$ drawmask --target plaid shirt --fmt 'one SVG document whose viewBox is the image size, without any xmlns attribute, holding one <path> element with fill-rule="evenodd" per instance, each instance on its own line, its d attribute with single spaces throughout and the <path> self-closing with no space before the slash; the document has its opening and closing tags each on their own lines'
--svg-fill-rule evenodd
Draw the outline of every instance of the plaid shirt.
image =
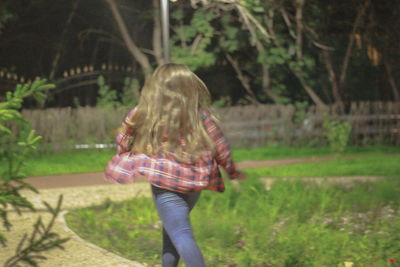
<svg viewBox="0 0 400 267">
<path fill-rule="evenodd" d="M 173 191 L 184 193 L 195 192 L 205 189 L 224 193 L 225 187 L 218 165 L 222 166 L 227 173 L 230 179 L 235 179 L 239 175 L 232 160 L 230 145 L 220 129 L 206 112 L 203 112 L 202 118 L 206 130 L 215 144 L 214 156 L 211 150 L 203 152 L 200 158 L 183 162 L 178 160 L 173 153 L 168 152 L 164 155 L 160 154 L 151 156 L 141 153 L 137 153 L 131 152 L 132 136 L 133 129 L 126 123 L 133 117 L 136 109 L 131 110 L 122 124 L 122 128 L 116 139 L 118 145 L 117 150 L 117 154 L 108 162 L 105 172 L 105 180 L 122 184 L 128 184 L 133 182 L 144 175 L 152 185 Z"/>
</svg>

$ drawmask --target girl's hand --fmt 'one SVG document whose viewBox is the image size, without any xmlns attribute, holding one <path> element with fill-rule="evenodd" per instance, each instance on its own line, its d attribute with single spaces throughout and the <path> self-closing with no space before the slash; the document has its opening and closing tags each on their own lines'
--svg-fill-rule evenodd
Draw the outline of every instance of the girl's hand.
<svg viewBox="0 0 400 267">
<path fill-rule="evenodd" d="M 246 179 L 247 177 L 247 175 L 245 173 L 241 172 L 240 171 L 238 177 L 235 178 L 235 180 L 242 181 Z"/>
</svg>

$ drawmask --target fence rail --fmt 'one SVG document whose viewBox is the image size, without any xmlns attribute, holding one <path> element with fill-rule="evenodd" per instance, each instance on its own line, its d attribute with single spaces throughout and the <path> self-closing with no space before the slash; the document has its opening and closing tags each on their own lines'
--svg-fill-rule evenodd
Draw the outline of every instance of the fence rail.
<svg viewBox="0 0 400 267">
<path fill-rule="evenodd" d="M 283 145 L 306 144 L 322 145 L 326 143 L 323 125 L 323 112 L 314 106 L 300 108 L 292 105 L 259 105 L 257 106 L 239 106 L 224 108 L 216 110 L 216 115 L 221 119 L 222 127 L 230 142 L 235 146 L 255 146 L 263 144 L 279 144 Z M 23 115 L 27 117 L 33 128 L 42 136 L 45 143 L 55 149 L 60 149 L 74 146 L 78 144 L 87 144 L 92 147 L 96 144 L 112 144 L 122 120 L 129 110 L 128 108 L 109 109 L 92 107 L 74 108 L 52 108 L 41 110 L 22 110 Z M 345 115 L 336 116 L 333 105 L 328 111 L 329 116 L 338 120 L 348 120 L 352 126 L 350 144 L 383 144 L 400 145 L 400 104 L 391 102 L 387 103 L 377 102 L 351 103 L 351 107 Z"/>
</svg>

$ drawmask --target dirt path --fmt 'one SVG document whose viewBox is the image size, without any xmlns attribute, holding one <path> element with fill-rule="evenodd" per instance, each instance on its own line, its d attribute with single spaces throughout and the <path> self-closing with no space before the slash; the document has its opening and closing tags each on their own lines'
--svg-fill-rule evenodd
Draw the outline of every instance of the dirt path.
<svg viewBox="0 0 400 267">
<path fill-rule="evenodd" d="M 39 176 L 27 178 L 26 181 L 28 183 L 39 189 L 61 188 L 81 186 L 102 185 L 111 184 L 104 180 L 102 171 L 97 173 L 89 173 L 69 174 L 61 175 Z M 244 161 L 236 163 L 238 169 L 253 168 L 268 166 L 286 165 L 290 164 L 312 162 L 319 162 L 333 160 L 333 157 L 314 157 L 310 158 L 302 158 L 284 159 L 268 160 L 248 161 Z"/>
</svg>

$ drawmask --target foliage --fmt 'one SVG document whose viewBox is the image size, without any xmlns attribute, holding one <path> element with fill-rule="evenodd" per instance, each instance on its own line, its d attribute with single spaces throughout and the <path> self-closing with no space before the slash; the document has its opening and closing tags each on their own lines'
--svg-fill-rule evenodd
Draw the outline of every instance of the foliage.
<svg viewBox="0 0 400 267">
<path fill-rule="evenodd" d="M 193 72 L 200 68 L 209 67 L 216 63 L 216 54 L 208 50 L 211 43 L 215 30 L 212 26 L 211 23 L 215 16 L 213 13 L 200 9 L 196 11 L 188 24 L 184 24 L 185 17 L 181 8 L 172 13 L 171 17 L 177 22 L 172 28 L 174 30 L 175 34 L 171 36 L 170 46 L 171 57 L 174 62 L 187 65 Z"/>
<path fill-rule="evenodd" d="M 293 120 L 296 126 L 296 133 L 297 131 L 299 137 L 297 139 L 295 144 L 293 145 L 297 146 L 312 145 L 311 142 L 316 141 L 317 141 L 317 137 L 314 138 L 310 141 L 307 137 L 307 132 L 308 132 L 313 129 L 312 128 L 311 121 L 312 114 L 306 110 L 310 107 L 306 101 L 298 101 L 294 103 L 295 109 Z"/>
<path fill-rule="evenodd" d="M 139 86 L 140 88 L 139 82 L 137 79 L 126 77 L 124 81 L 124 85 L 122 94 L 121 99 L 122 97 L 122 106 L 129 107 L 133 107 L 137 105 L 138 104 L 139 92 Z"/>
<path fill-rule="evenodd" d="M 222 97 L 219 99 L 212 102 L 212 107 L 215 108 L 221 108 L 225 106 L 227 105 L 225 104 L 227 104 L 229 100 L 229 96 L 225 96 L 227 97 Z"/>
<path fill-rule="evenodd" d="M 12 13 L 9 11 L 5 5 L 1 5 L 0 3 L 0 34 L 1 34 L 4 27 L 7 22 L 14 17 Z"/>
<path fill-rule="evenodd" d="M 345 148 L 349 140 L 352 127 L 349 121 L 345 120 L 341 121 L 337 118 L 330 118 L 326 113 L 324 116 L 323 126 L 325 131 L 325 134 L 329 142 L 331 149 L 332 153 L 338 158 L 342 155 Z"/>
<path fill-rule="evenodd" d="M 98 90 L 99 95 L 97 99 L 97 103 L 96 106 L 101 107 L 114 107 L 118 106 L 119 102 L 116 100 L 118 100 L 117 93 L 115 90 L 111 90 L 109 86 L 105 83 L 105 79 L 101 74 L 98 78 L 99 92 Z"/>
<path fill-rule="evenodd" d="M 98 207 L 74 210 L 70 211 L 65 217 L 68 225 L 75 233 L 78 228 L 84 230 L 78 232 L 80 236 L 101 247 L 108 249 L 112 247 L 117 248 L 118 254 L 122 254 L 127 258 L 137 261 L 138 259 L 147 258 L 150 266 L 156 266 L 156 263 L 160 261 L 160 253 L 157 251 L 160 246 L 160 235 L 159 231 L 151 231 L 151 229 L 160 229 L 161 225 L 158 221 L 157 214 L 154 210 L 153 203 L 144 197 L 135 197 L 136 208 L 132 209 L 133 202 L 114 203 L 108 200 Z M 128 225 L 125 220 L 130 220 L 136 218 Z M 130 240 L 124 244 L 121 239 Z"/>
<path fill-rule="evenodd" d="M 0 174 L 1 183 L 0 186 L 0 215 L 2 219 L 4 227 L 9 231 L 13 224 L 8 220 L 7 212 L 8 206 L 12 206 L 20 215 L 22 208 L 27 208 L 34 211 L 35 210 L 32 204 L 20 194 L 20 190 L 26 188 L 38 193 L 36 189 L 23 180 L 26 176 L 23 170 L 26 159 L 31 152 L 37 149 L 38 143 L 41 137 L 36 135 L 35 131 L 29 128 L 29 124 L 19 111 L 21 107 L 23 99 L 32 96 L 39 101 L 43 101 L 45 97 L 44 91 L 55 87 L 53 84 L 46 84 L 46 79 L 36 81 L 32 84 L 17 85 L 16 89 L 12 92 L 7 92 L 5 101 L 0 103 L 0 159 L 1 165 L 6 167 Z M 36 259 L 45 259 L 40 253 L 53 248 L 58 247 L 68 239 L 60 239 L 56 233 L 51 232 L 52 225 L 59 212 L 62 200 L 61 195 L 56 209 L 51 208 L 46 202 L 45 204 L 52 215 L 52 220 L 46 227 L 41 221 L 40 217 L 36 223 L 34 231 L 27 246 L 23 249 L 23 245 L 26 239 L 26 234 L 22 239 L 17 249 L 15 256 L 9 259 L 6 266 L 19 266 L 18 262 L 24 262 L 36 267 Z M 4 235 L 0 233 L 0 241 L 4 247 L 7 241 Z"/>
<path fill-rule="evenodd" d="M 374 183 L 359 184 L 351 190 L 338 186 L 319 186 L 298 181 L 293 183 L 283 182 L 276 182 L 269 191 L 264 190 L 264 185 L 257 181 L 257 176 L 252 175 L 238 188 L 227 182 L 227 191 L 223 194 L 205 191 L 191 214 L 191 220 L 197 242 L 203 253 L 207 266 L 343 266 L 345 261 L 355 262 L 359 266 L 386 266 L 388 259 L 399 257 L 400 198 L 396 193 L 400 185 L 398 179 L 387 179 Z M 118 203 L 107 202 L 100 206 L 72 211 L 66 218 L 69 226 L 89 241 L 131 259 L 146 263 L 152 266 L 160 262 L 161 250 L 160 222 L 150 198 L 135 198 L 129 201 Z M 138 241 L 146 247 L 137 246 Z"/>
<path fill-rule="evenodd" d="M 326 103 L 335 101 L 332 92 L 332 81 L 341 81 L 341 69 L 352 37 L 353 43 L 350 53 L 347 77 L 339 89 L 343 102 L 366 100 L 393 101 L 393 92 L 398 91 L 399 72 L 395 72 L 395 66 L 399 59 L 400 51 L 396 45 L 399 41 L 399 3 L 391 1 L 326 1 L 320 0 L 306 1 L 260 1 L 252 0 L 234 1 L 212 0 L 170 1 L 171 21 L 171 50 L 173 59 L 190 65 L 192 69 L 207 72 L 216 70 L 227 79 L 236 75 L 225 56 L 224 51 L 238 61 L 240 69 L 249 81 L 251 89 L 261 102 L 281 101 L 280 97 L 291 103 L 309 98 L 293 71 L 298 71 L 314 92 Z M 106 57 L 118 65 L 132 65 L 132 59 L 128 49 L 114 49 L 120 45 L 119 34 L 113 23 L 109 23 L 110 11 L 103 6 L 103 1 L 96 1 L 94 5 L 89 1 L 79 1 L 76 12 L 90 21 L 90 25 L 78 23 L 79 17 L 71 13 L 75 1 L 22 1 L 2 0 L 0 6 L 0 25 L 5 27 L 0 35 L 2 47 L 0 58 L 7 67 L 15 66 L 19 77 L 29 78 L 50 73 L 53 60 L 59 52 L 69 60 L 59 60 L 59 69 L 64 70 L 85 63 L 100 66 Z M 153 19 L 153 1 L 131 1 L 125 5 L 118 5 L 121 13 L 131 35 L 152 66 L 156 66 L 153 43 Z M 269 69 L 271 91 L 279 97 L 274 100 L 267 94 L 263 94 L 263 69 Z M 371 2 L 357 29 L 352 35 L 353 26 L 360 7 L 366 2 Z M 330 77 L 322 51 L 328 51 L 335 76 Z M 209 86 L 213 94 L 224 84 L 224 79 L 219 79 Z M 393 83 L 389 81 L 384 61 L 393 66 Z M 304 2 L 301 19 L 296 20 L 296 8 Z M 64 37 L 64 51 L 58 51 L 54 46 Z M 235 104 L 246 93 L 242 89 L 233 100 Z M 243 18 L 238 8 L 243 8 L 250 15 Z M 45 13 L 53 5 L 56 12 Z M 72 105 L 72 97 L 63 103 Z M 262 29 L 269 33 L 268 38 L 262 33 Z M 71 15 L 72 21 L 69 25 L 66 20 Z M 59 94 L 64 96 L 77 89 Z M 21 32 L 30 32 L 29 36 L 21 35 Z M 23 48 L 29 43 L 29 51 Z M 44 56 L 40 51 L 50 52 Z M 9 14 L 13 15 L 15 19 L 9 19 Z M 35 21 L 38 16 L 45 19 Z M 298 48 L 302 52 L 297 56 Z M 255 45 L 260 42 L 260 49 Z M 76 44 L 83 44 L 77 49 Z M 41 67 L 34 67 L 37 62 Z M 371 50 L 374 56 L 372 61 Z"/>
<path fill-rule="evenodd" d="M 50 249 L 57 248 L 63 249 L 62 244 L 69 240 L 69 238 L 65 238 L 61 239 L 57 233 L 51 232 L 51 228 L 53 227 L 55 220 L 60 212 L 62 201 L 62 195 L 60 195 L 57 205 L 55 209 L 45 202 L 44 203 L 48 211 L 52 216 L 49 223 L 45 225 L 40 216 L 34 225 L 34 229 L 29 238 L 25 233 L 18 246 L 16 250 L 16 254 L 10 258 L 6 261 L 4 267 L 21 266 L 17 263 L 24 262 L 32 266 L 38 266 L 35 259 L 45 260 L 47 258 L 40 253 L 45 252 Z M 24 247 L 26 240 L 28 244 Z"/>
<path fill-rule="evenodd" d="M 124 80 L 124 84 L 121 96 L 121 101 L 118 100 L 118 95 L 116 90 L 110 89 L 110 86 L 106 84 L 104 77 L 101 74 L 98 78 L 99 91 L 99 95 L 97 99 L 97 103 L 96 106 L 99 107 L 111 108 L 120 107 L 132 107 L 137 105 L 139 96 L 139 83 L 137 79 L 126 77 Z"/>
</svg>

